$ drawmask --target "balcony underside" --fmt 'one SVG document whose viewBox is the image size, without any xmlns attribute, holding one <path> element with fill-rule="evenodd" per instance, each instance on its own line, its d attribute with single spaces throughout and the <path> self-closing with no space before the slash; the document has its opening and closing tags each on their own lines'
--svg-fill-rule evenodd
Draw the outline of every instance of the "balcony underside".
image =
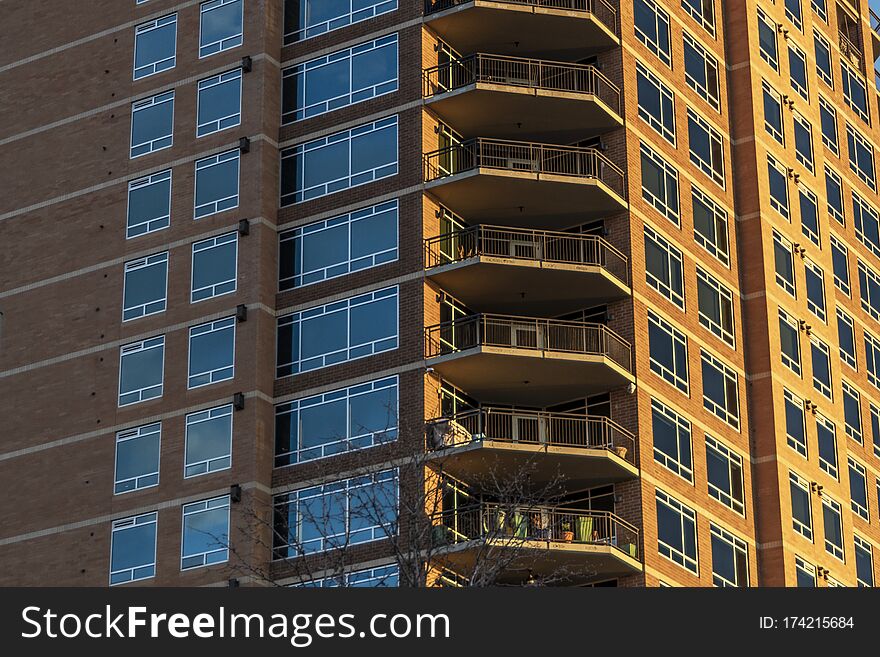
<svg viewBox="0 0 880 657">
<path fill-rule="evenodd" d="M 481 346 L 428 359 L 426 363 L 445 379 L 482 401 L 543 407 L 617 388 L 633 383 L 635 379 L 628 371 L 609 358 L 599 355 L 589 355 L 515 348 Z"/>
<path fill-rule="evenodd" d="M 442 465 L 444 472 L 463 481 L 474 482 L 499 480 L 527 473 L 529 482 L 540 490 L 562 486 L 568 491 L 582 490 L 591 487 L 629 480 L 638 477 L 638 469 L 616 453 L 607 449 L 542 445 L 537 443 L 476 440 L 462 445 L 445 448 L 432 453 L 431 460 Z"/>
<path fill-rule="evenodd" d="M 642 571 L 642 565 L 638 560 L 610 545 L 604 545 L 536 540 L 517 542 L 512 546 L 505 546 L 506 539 L 477 539 L 446 548 L 437 554 L 435 560 L 457 572 L 472 572 L 477 561 L 492 557 L 493 551 L 497 550 L 498 558 L 511 561 L 499 579 L 499 583 L 520 584 L 531 576 L 539 580 L 543 578 L 558 584 L 579 584 L 636 574 Z"/>
<path fill-rule="evenodd" d="M 426 99 L 426 104 L 466 138 L 479 136 L 563 144 L 571 143 L 621 127 L 624 123 L 614 110 L 593 94 L 553 91 L 513 85 L 480 82 Z"/>
<path fill-rule="evenodd" d="M 504 169 L 475 168 L 468 171 L 426 183 L 425 188 L 442 203 L 472 223 L 491 223 L 499 225 L 526 228 L 563 229 L 590 219 L 621 212 L 626 209 L 626 201 L 599 179 Z"/>
<path fill-rule="evenodd" d="M 529 57 L 539 56 L 562 61 L 578 61 L 598 52 L 619 45 L 619 40 L 612 30 L 590 13 L 477 0 L 425 17 L 426 23 L 462 54 L 470 54 L 483 50 L 506 55 Z"/>
<path fill-rule="evenodd" d="M 629 287 L 600 266 L 553 263 L 536 260 L 512 259 L 490 256 L 478 256 L 428 270 L 427 276 L 441 288 L 469 307 L 480 311 L 549 317 L 561 315 L 582 308 L 606 303 L 627 297 L 630 292 Z"/>
</svg>

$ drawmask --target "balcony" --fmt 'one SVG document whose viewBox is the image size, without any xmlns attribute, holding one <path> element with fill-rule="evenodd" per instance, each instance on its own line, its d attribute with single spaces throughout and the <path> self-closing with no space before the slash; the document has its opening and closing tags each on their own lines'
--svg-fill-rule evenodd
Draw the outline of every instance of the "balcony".
<svg viewBox="0 0 880 657">
<path fill-rule="evenodd" d="M 593 66 L 485 54 L 481 53 L 426 69 L 423 74 L 423 93 L 427 104 L 450 125 L 454 125 L 459 133 L 467 137 L 479 135 L 495 138 L 514 139 L 527 135 L 531 138 L 558 143 L 572 143 L 587 136 L 599 134 L 622 126 L 620 91 L 616 85 Z"/>
<path fill-rule="evenodd" d="M 524 312 L 540 316 L 560 315 L 588 305 L 597 305 L 624 298 L 630 294 L 627 257 L 599 236 L 487 226 L 475 226 L 425 240 L 426 275 L 444 290 L 469 307 L 497 313 Z"/>
<path fill-rule="evenodd" d="M 506 574 L 502 581 L 516 582 L 526 578 L 530 572 L 536 578 L 555 578 L 584 582 L 634 574 L 642 571 L 638 553 L 639 531 L 613 513 L 542 506 L 521 506 L 486 503 L 479 503 L 472 506 L 443 512 L 434 516 L 435 558 L 445 566 L 459 572 L 467 572 L 473 568 L 478 559 L 495 558 L 506 560 Z"/>
<path fill-rule="evenodd" d="M 569 413 L 555 413 L 504 408 L 484 407 L 447 417 L 432 420 L 426 423 L 426 445 L 431 459 L 442 464 L 444 472 L 463 481 L 474 482 L 486 477 L 508 478 L 527 472 L 529 482 L 540 488 L 563 486 L 568 490 L 576 490 L 628 480 L 638 476 L 635 458 L 635 440 L 630 432 L 606 417 Z"/>
<path fill-rule="evenodd" d="M 558 402 L 582 397 L 633 383 L 630 344 L 603 325 L 585 322 L 477 314 L 425 328 L 425 363 L 443 377 L 478 398 L 491 402 L 543 407 Z"/>
<path fill-rule="evenodd" d="M 575 61 L 619 45 L 618 9 L 606 0 L 425 0 L 424 11 L 426 23 L 460 52 L 470 54 L 489 46 L 503 50 L 502 54 L 529 56 L 540 55 Z"/>
<path fill-rule="evenodd" d="M 427 190 L 442 203 L 475 223 L 493 223 L 506 226 L 558 229 L 581 223 L 586 219 L 625 211 L 626 180 L 624 172 L 595 148 L 476 138 L 428 153 L 424 157 L 424 176 Z"/>
</svg>

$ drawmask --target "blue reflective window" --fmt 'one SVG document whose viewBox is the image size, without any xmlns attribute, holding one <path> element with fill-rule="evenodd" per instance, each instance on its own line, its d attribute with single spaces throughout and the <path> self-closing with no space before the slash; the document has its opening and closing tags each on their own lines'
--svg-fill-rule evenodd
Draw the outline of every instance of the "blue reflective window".
<svg viewBox="0 0 880 657">
<path fill-rule="evenodd" d="M 184 505 L 182 510 L 183 520 L 181 551 L 181 570 L 200 567 L 213 564 L 227 562 L 229 554 L 229 522 L 230 500 L 229 495 Z"/>
<path fill-rule="evenodd" d="M 815 195 L 807 189 L 799 186 L 799 203 L 802 233 L 814 243 L 821 248 L 821 240 L 817 200 Z"/>
<path fill-rule="evenodd" d="M 175 67 L 176 58 L 177 14 L 172 14 L 135 27 L 134 80 L 136 80 Z"/>
<path fill-rule="evenodd" d="M 235 330 L 235 317 L 231 317 L 190 328 L 189 337 L 189 367 L 188 388 L 194 388 L 215 383 L 233 378 L 234 374 Z"/>
<path fill-rule="evenodd" d="M 194 217 L 197 219 L 208 215 L 237 207 L 239 202 L 239 178 L 240 156 L 238 149 L 197 161 L 195 165 L 195 200 Z"/>
<path fill-rule="evenodd" d="M 116 449 L 114 494 L 122 493 L 158 485 L 159 481 L 159 470 L 161 431 L 161 422 L 116 433 Z"/>
<path fill-rule="evenodd" d="M 867 92 L 866 84 L 860 73 L 850 67 L 845 61 L 841 60 L 841 64 L 842 86 L 846 103 L 865 123 L 869 124 Z"/>
<path fill-rule="evenodd" d="M 232 404 L 221 407 L 186 415 L 184 478 L 188 478 L 231 468 L 233 409 Z"/>
<path fill-rule="evenodd" d="M 634 26 L 636 37 L 667 66 L 671 66 L 670 23 L 669 14 L 661 8 L 652 0 L 634 0 L 633 4 L 634 12 Z"/>
<path fill-rule="evenodd" d="M 199 53 L 200 58 L 212 55 L 242 45 L 243 39 L 243 0 L 214 0 L 207 2 L 203 2 L 200 6 L 200 30 Z"/>
<path fill-rule="evenodd" d="M 172 90 L 132 104 L 132 116 L 130 157 L 134 158 L 172 146 L 173 142 L 173 121 L 175 92 Z"/>
<path fill-rule="evenodd" d="M 124 284 L 123 321 L 126 321 L 158 313 L 164 312 L 166 308 L 168 268 L 168 253 L 165 252 L 125 263 L 124 270 Z"/>
<path fill-rule="evenodd" d="M 156 562 L 156 541 L 157 513 L 153 512 L 134 517 L 122 519 L 113 522 L 111 532 L 110 585 L 149 579 L 155 576 Z"/>
<path fill-rule="evenodd" d="M 877 211 L 857 194 L 852 191 L 852 203 L 854 224 L 857 237 L 871 252 L 880 257 L 880 216 Z"/>
<path fill-rule="evenodd" d="M 237 269 L 238 233 L 229 233 L 195 243 L 192 247 L 192 265 L 191 298 L 192 303 L 234 292 L 237 285 Z"/>
<path fill-rule="evenodd" d="M 288 45 L 302 39 L 306 39 L 396 10 L 398 6 L 398 0 L 284 0 L 284 45 Z"/>
<path fill-rule="evenodd" d="M 159 397 L 163 395 L 164 349 L 165 343 L 164 336 L 160 336 L 120 347 L 120 358 L 119 395 L 118 401 L 119 407 Z"/>
<path fill-rule="evenodd" d="M 126 237 L 131 238 L 166 228 L 170 225 L 171 191 L 172 175 L 171 170 L 168 170 L 129 182 L 128 189 L 128 204 L 126 228 Z"/>
<path fill-rule="evenodd" d="M 654 459 L 689 482 L 693 482 L 692 442 L 691 425 L 687 420 L 656 400 L 652 400 L 652 439 L 654 447 Z"/>
<path fill-rule="evenodd" d="M 694 573 L 698 573 L 696 514 L 694 510 L 684 505 L 661 490 L 656 489 L 656 503 L 658 542 L 658 553 Z"/>
<path fill-rule="evenodd" d="M 397 260 L 398 256 L 398 202 L 395 200 L 284 232 L 280 237 L 280 255 L 279 286 L 282 291 L 314 283 Z"/>
<path fill-rule="evenodd" d="M 851 170 L 867 185 L 873 190 L 876 188 L 875 176 L 874 153 L 873 147 L 867 139 L 847 122 L 846 126 L 849 162 Z"/>
<path fill-rule="evenodd" d="M 197 135 L 199 137 L 240 125 L 241 119 L 242 69 L 236 69 L 225 73 L 202 80 L 198 84 L 198 112 Z"/>
</svg>

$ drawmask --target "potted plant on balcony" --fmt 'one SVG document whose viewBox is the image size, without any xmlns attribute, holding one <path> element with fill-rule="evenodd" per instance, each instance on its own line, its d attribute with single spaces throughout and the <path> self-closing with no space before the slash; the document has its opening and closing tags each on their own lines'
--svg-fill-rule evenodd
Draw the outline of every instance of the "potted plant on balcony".
<svg viewBox="0 0 880 657">
<path fill-rule="evenodd" d="M 561 530 L 561 540 L 567 542 L 572 542 L 574 538 L 574 533 L 572 530 L 572 526 L 569 520 L 562 521 L 560 526 Z"/>
</svg>

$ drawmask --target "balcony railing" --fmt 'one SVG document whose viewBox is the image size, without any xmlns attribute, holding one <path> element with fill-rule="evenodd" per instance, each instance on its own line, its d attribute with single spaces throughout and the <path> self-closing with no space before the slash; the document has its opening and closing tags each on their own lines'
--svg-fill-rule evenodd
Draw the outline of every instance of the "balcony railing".
<svg viewBox="0 0 880 657">
<path fill-rule="evenodd" d="M 496 347 L 600 356 L 606 357 L 631 372 L 631 345 L 604 325 L 594 323 L 484 314 L 476 314 L 425 328 L 425 356 L 430 358 L 478 347 Z"/>
<path fill-rule="evenodd" d="M 628 286 L 628 261 L 626 256 L 602 238 L 592 235 L 479 225 L 430 238 L 425 241 L 425 264 L 428 269 L 478 256 L 497 257 L 508 259 L 600 267 Z"/>
<path fill-rule="evenodd" d="M 426 423 L 426 446 L 431 452 L 487 440 L 498 442 L 554 447 L 606 450 L 613 452 L 635 466 L 635 440 L 632 434 L 609 418 L 571 413 L 557 413 L 490 407 L 483 407 L 474 410 L 461 412 L 452 417 L 437 418 Z"/>
<path fill-rule="evenodd" d="M 616 112 L 620 114 L 620 89 L 594 66 L 478 53 L 461 59 L 457 59 L 426 69 L 423 73 L 423 94 L 427 98 L 478 83 L 496 84 L 571 93 L 590 94 L 598 97 Z"/>
<path fill-rule="evenodd" d="M 839 44 L 842 55 L 850 60 L 850 62 L 858 68 L 861 69 L 863 57 L 862 48 L 851 40 L 851 39 L 847 34 L 842 31 L 839 31 Z"/>
<path fill-rule="evenodd" d="M 638 529 L 610 512 L 558 508 L 559 507 L 482 503 L 475 505 L 443 512 L 434 516 L 436 542 L 442 545 L 450 545 L 477 540 L 487 540 L 503 546 L 514 548 L 526 548 L 530 541 L 553 543 L 608 545 L 631 557 L 638 559 Z"/>
<path fill-rule="evenodd" d="M 597 149 L 588 147 L 563 146 L 495 139 L 477 138 L 424 154 L 425 181 L 429 182 L 479 168 L 597 179 L 604 183 L 620 196 L 625 197 L 625 173 Z"/>
<path fill-rule="evenodd" d="M 523 5 L 533 7 L 591 14 L 615 34 L 619 35 L 618 28 L 617 8 L 606 0 L 493 0 L 501 4 Z M 429 15 L 473 2 L 475 0 L 424 0 L 424 15 Z"/>
</svg>

